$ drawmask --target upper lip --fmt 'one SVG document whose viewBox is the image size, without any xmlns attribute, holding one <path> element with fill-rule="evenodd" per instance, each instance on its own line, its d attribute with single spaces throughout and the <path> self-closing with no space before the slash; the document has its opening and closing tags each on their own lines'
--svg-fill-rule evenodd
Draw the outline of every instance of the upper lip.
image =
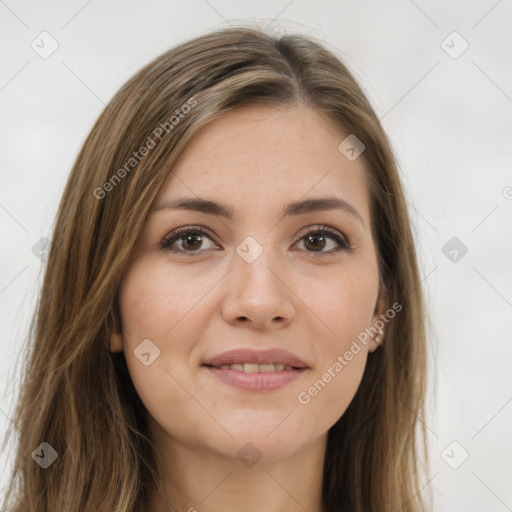
<svg viewBox="0 0 512 512">
<path fill-rule="evenodd" d="M 211 358 L 203 362 L 203 365 L 206 365 L 218 367 L 222 365 L 240 363 L 265 364 L 279 363 L 297 368 L 310 368 L 307 364 L 292 354 L 283 350 L 276 349 L 261 351 L 250 349 L 241 348 L 225 352 Z"/>
</svg>

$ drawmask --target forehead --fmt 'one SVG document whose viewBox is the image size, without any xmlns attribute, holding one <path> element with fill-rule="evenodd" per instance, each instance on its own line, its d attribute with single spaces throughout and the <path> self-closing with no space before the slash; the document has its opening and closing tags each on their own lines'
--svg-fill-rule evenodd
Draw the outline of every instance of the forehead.
<svg viewBox="0 0 512 512">
<path fill-rule="evenodd" d="M 194 196 L 214 198 L 233 205 L 237 209 L 278 202 L 277 206 L 309 196 L 335 195 L 356 204 L 363 218 L 369 214 L 367 189 L 363 158 L 349 161 L 337 148 L 348 134 L 330 118 L 301 105 L 284 107 L 249 105 L 225 113 L 198 131 L 180 156 L 156 197 L 155 204 L 173 197 Z"/>
</svg>

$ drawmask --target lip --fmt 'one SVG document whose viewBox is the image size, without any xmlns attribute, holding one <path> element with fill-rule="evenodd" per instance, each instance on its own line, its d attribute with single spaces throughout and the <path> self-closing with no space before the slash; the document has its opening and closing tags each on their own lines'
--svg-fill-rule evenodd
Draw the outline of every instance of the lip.
<svg viewBox="0 0 512 512">
<path fill-rule="evenodd" d="M 204 366 L 207 370 L 227 384 L 239 389 L 249 391 L 272 391 L 280 388 L 298 379 L 303 373 L 307 372 L 307 368 L 260 373 L 256 373 L 240 371 L 228 369 L 223 369 L 210 366 Z"/>
<path fill-rule="evenodd" d="M 203 362 L 202 366 L 225 383 L 238 389 L 249 391 L 270 391 L 278 389 L 296 380 L 310 368 L 307 364 L 296 356 L 284 350 L 275 349 L 260 351 L 252 349 L 241 348 L 232 350 L 222 353 Z M 221 365 L 237 364 L 238 363 L 266 364 L 279 363 L 294 369 L 270 372 L 247 372 L 220 368 Z"/>
<path fill-rule="evenodd" d="M 278 363 L 300 369 L 308 369 L 309 367 L 306 363 L 294 355 L 286 351 L 278 349 L 274 349 L 261 351 L 250 349 L 241 348 L 232 350 L 222 353 L 207 360 L 201 364 L 211 367 L 220 367 L 221 365 L 241 363 L 265 364 Z M 275 373 L 283 373 L 281 372 L 272 372 Z"/>
</svg>

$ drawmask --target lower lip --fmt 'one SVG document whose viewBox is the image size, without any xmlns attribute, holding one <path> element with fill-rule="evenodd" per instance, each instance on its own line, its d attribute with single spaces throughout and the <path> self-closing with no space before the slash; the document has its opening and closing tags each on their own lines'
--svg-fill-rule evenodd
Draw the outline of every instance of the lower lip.
<svg viewBox="0 0 512 512">
<path fill-rule="evenodd" d="M 238 389 L 254 391 L 269 391 L 278 389 L 298 379 L 308 368 L 270 372 L 248 372 L 204 366 L 211 372 L 226 383 Z"/>
</svg>

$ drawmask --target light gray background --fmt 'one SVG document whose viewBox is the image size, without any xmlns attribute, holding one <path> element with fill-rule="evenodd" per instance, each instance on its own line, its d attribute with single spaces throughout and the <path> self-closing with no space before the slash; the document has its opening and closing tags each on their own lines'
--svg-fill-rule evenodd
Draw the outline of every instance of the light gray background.
<svg viewBox="0 0 512 512">
<path fill-rule="evenodd" d="M 512 236 L 512 149 L 512 1 L 428 2 L 423 0 L 361 1 L 273 1 L 196 0 L 184 2 L 46 1 L 1 0 L 0 5 L 0 107 L 0 245 L 0 345 L 0 431 L 11 428 L 12 398 L 17 386 L 12 370 L 27 327 L 44 266 L 31 249 L 43 236 L 51 237 L 52 222 L 72 163 L 95 119 L 119 87 L 148 61 L 175 44 L 214 29 L 253 19 L 278 31 L 300 32 L 321 38 L 344 59 L 366 90 L 392 141 L 402 171 L 416 233 L 432 325 L 432 369 L 436 371 L 429 394 L 428 428 L 430 433 L 432 472 L 424 487 L 434 494 L 436 511 L 512 511 L 512 342 Z M 441 250 L 454 235 L 468 247 L 468 253 L 453 262 Z M 30 45 L 50 48 L 49 36 L 38 36 L 46 30 L 60 45 L 50 57 L 42 59 Z M 3 453 L 0 468 L 11 465 L 11 454 Z M 0 485 L 6 482 L 7 470 L 1 468 Z M 450 467 L 459 465 L 466 451 L 470 457 L 457 469 Z"/>
</svg>

